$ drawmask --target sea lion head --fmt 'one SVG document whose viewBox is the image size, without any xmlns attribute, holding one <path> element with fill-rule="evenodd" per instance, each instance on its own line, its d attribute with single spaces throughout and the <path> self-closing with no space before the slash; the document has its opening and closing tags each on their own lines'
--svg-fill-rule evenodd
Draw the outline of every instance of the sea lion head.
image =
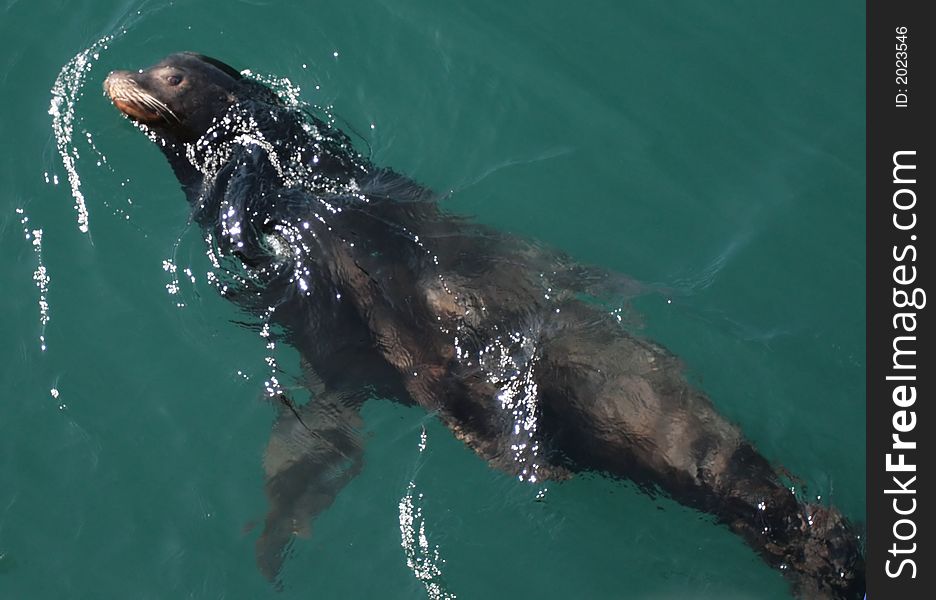
<svg viewBox="0 0 936 600">
<path fill-rule="evenodd" d="M 112 71 L 104 82 L 105 93 L 119 110 L 133 120 L 146 125 L 168 142 L 192 142 L 204 135 L 215 120 L 223 116 L 230 106 L 236 102 L 242 76 L 237 70 L 218 60 L 192 52 L 183 52 L 170 55 L 148 69 L 133 71 Z"/>
</svg>

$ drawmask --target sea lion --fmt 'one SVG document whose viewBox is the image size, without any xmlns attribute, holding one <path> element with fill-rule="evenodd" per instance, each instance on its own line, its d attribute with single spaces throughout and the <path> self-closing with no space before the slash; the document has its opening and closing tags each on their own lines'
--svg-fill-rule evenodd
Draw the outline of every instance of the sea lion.
<svg viewBox="0 0 936 600">
<path fill-rule="evenodd" d="M 103 88 L 116 107 L 141 126 L 166 155 L 216 256 L 233 272 L 226 294 L 246 310 L 263 316 L 299 351 L 315 397 L 305 406 L 295 406 L 273 382 L 267 390 L 283 404 L 265 459 L 270 510 L 257 545 L 257 561 L 265 576 L 275 580 L 290 536 L 303 532 L 360 468 L 363 449 L 357 426 L 360 405 L 373 394 L 425 407 L 490 464 L 529 481 L 568 477 L 579 471 L 599 471 L 638 482 L 716 517 L 789 578 L 797 595 L 806 598 L 860 599 L 864 586 L 864 561 L 854 528 L 836 509 L 799 502 L 773 467 L 684 375 L 680 361 L 664 347 L 629 332 L 591 297 L 617 278 L 544 248 L 442 212 L 432 191 L 361 156 L 344 133 L 309 112 L 285 105 L 271 90 L 220 61 L 197 54 L 180 52 L 142 71 L 112 71 Z"/>
</svg>

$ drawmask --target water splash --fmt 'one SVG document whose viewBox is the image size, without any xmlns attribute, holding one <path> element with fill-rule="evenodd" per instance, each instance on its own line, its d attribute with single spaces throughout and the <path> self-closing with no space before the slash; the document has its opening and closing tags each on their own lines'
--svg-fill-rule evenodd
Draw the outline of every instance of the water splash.
<svg viewBox="0 0 936 600">
<path fill-rule="evenodd" d="M 46 327 L 50 320 L 50 308 L 48 300 L 48 295 L 51 278 L 44 263 L 42 254 L 43 232 L 42 228 L 30 229 L 28 216 L 23 208 L 18 208 L 14 211 L 21 216 L 20 220 L 23 230 L 25 239 L 30 242 L 37 257 L 37 267 L 33 274 L 33 280 L 39 291 L 39 297 L 38 301 L 39 311 L 40 334 L 39 339 L 41 351 L 45 352 L 47 348 L 45 338 Z"/>
<path fill-rule="evenodd" d="M 57 402 L 57 406 L 59 410 L 66 410 L 68 407 L 66 403 L 60 399 L 61 391 L 56 387 L 51 387 L 50 390 L 50 397 Z"/>
<path fill-rule="evenodd" d="M 301 109 L 310 107 L 301 97 L 301 87 L 293 83 L 289 78 L 268 74 L 257 73 L 249 69 L 241 70 L 241 75 L 262 83 L 270 87 L 288 107 Z"/>
<path fill-rule="evenodd" d="M 162 265 L 162 267 L 165 272 L 169 274 L 170 280 L 165 286 L 167 293 L 171 296 L 178 296 L 180 291 L 180 285 L 177 266 L 172 259 L 164 259 Z M 185 308 L 185 303 L 179 299 L 176 303 L 176 307 L 181 308 Z"/>
<path fill-rule="evenodd" d="M 78 230 L 84 233 L 89 233 L 89 213 L 77 169 L 77 162 L 80 157 L 77 147 L 73 141 L 75 130 L 76 106 L 83 93 L 85 79 L 92 69 L 94 62 L 100 58 L 100 53 L 108 49 L 110 44 L 118 34 L 110 34 L 101 38 L 77 54 L 62 68 L 51 89 L 52 96 L 48 113 L 52 118 L 52 126 L 56 142 L 56 146 L 66 172 L 77 215 Z M 90 136 L 86 132 L 91 148 L 95 149 Z M 57 176 L 53 180 L 59 182 Z"/>
<path fill-rule="evenodd" d="M 510 414 L 512 425 L 509 435 L 511 457 L 518 467 L 518 479 L 535 484 L 539 479 L 539 443 L 537 436 L 539 421 L 539 394 L 535 376 L 535 369 L 537 361 L 537 333 L 534 328 L 527 332 L 514 332 L 494 339 L 478 353 L 478 361 L 490 383 L 499 385 L 498 400 L 502 410 Z"/>
<path fill-rule="evenodd" d="M 276 375 L 278 371 L 277 363 L 275 355 L 276 347 L 276 342 L 272 336 L 270 324 L 275 308 L 271 306 L 266 309 L 263 316 L 263 325 L 260 332 L 260 336 L 265 340 L 268 353 L 264 360 L 270 369 L 270 377 L 264 383 L 264 390 L 268 397 L 272 398 L 284 395 L 284 391 Z"/>
<path fill-rule="evenodd" d="M 399 521 L 401 536 L 401 545 L 404 551 L 407 566 L 424 586 L 429 600 L 453 600 L 458 597 L 448 590 L 444 582 L 441 566 L 446 562 L 441 556 L 438 545 L 431 546 L 428 538 L 422 503 L 424 495 L 418 492 L 414 477 L 409 483 L 405 494 L 399 503 Z M 419 451 L 420 456 L 424 453 L 427 446 L 427 434 L 424 427 L 420 434 Z"/>
</svg>

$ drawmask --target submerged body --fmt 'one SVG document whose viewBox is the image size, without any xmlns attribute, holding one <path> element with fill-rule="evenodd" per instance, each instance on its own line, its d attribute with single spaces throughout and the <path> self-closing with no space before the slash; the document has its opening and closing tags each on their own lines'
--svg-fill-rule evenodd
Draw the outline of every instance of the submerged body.
<svg viewBox="0 0 936 600">
<path fill-rule="evenodd" d="M 864 584 L 863 559 L 854 529 L 835 509 L 800 503 L 771 466 L 701 392 L 687 383 L 679 360 L 664 348 L 630 333 L 588 296 L 611 278 L 553 252 L 441 212 L 432 193 L 399 174 L 373 166 L 354 151 L 346 135 L 313 116 L 283 105 L 272 91 L 214 59 L 183 52 L 141 72 L 112 72 L 104 86 L 115 106 L 143 126 L 167 156 L 192 205 L 194 218 L 208 233 L 212 252 L 233 269 L 230 297 L 280 328 L 284 338 L 300 352 L 314 398 L 299 408 L 271 388 L 284 404 L 265 457 L 270 512 L 257 546 L 258 565 L 268 578 L 276 578 L 289 538 L 303 531 L 360 469 L 363 449 L 358 435 L 359 407 L 374 394 L 421 406 L 437 415 L 458 437 L 493 465 L 529 481 L 567 477 L 580 470 L 601 471 L 664 491 L 678 501 L 714 515 L 790 579 L 798 595 L 805 598 L 861 598 Z"/>
</svg>

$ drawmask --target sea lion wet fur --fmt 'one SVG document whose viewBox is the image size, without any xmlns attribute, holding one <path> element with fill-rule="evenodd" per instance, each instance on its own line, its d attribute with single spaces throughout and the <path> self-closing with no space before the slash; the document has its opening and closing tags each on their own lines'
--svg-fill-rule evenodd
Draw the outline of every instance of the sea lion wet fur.
<svg viewBox="0 0 936 600">
<path fill-rule="evenodd" d="M 279 327 L 285 340 L 297 348 L 318 387 L 314 400 L 302 408 L 285 401 L 267 456 L 267 490 L 271 508 L 257 547 L 258 563 L 266 576 L 275 579 L 290 535 L 303 532 L 359 469 L 363 450 L 356 423 L 361 403 L 374 394 L 425 407 L 490 464 L 528 480 L 562 478 L 587 469 L 631 479 L 715 516 L 788 577 L 800 598 L 862 598 L 865 565 L 854 527 L 833 508 L 799 502 L 772 466 L 684 375 L 680 361 L 660 345 L 630 333 L 587 295 L 616 278 L 549 250 L 442 212 L 434 193 L 389 169 L 378 168 L 355 151 L 348 137 L 322 119 L 281 102 L 266 86 L 244 77 L 219 60 L 181 52 L 142 72 L 121 71 L 110 74 L 104 88 L 117 107 L 145 128 L 166 155 L 216 253 L 236 272 L 228 296 Z"/>
</svg>

